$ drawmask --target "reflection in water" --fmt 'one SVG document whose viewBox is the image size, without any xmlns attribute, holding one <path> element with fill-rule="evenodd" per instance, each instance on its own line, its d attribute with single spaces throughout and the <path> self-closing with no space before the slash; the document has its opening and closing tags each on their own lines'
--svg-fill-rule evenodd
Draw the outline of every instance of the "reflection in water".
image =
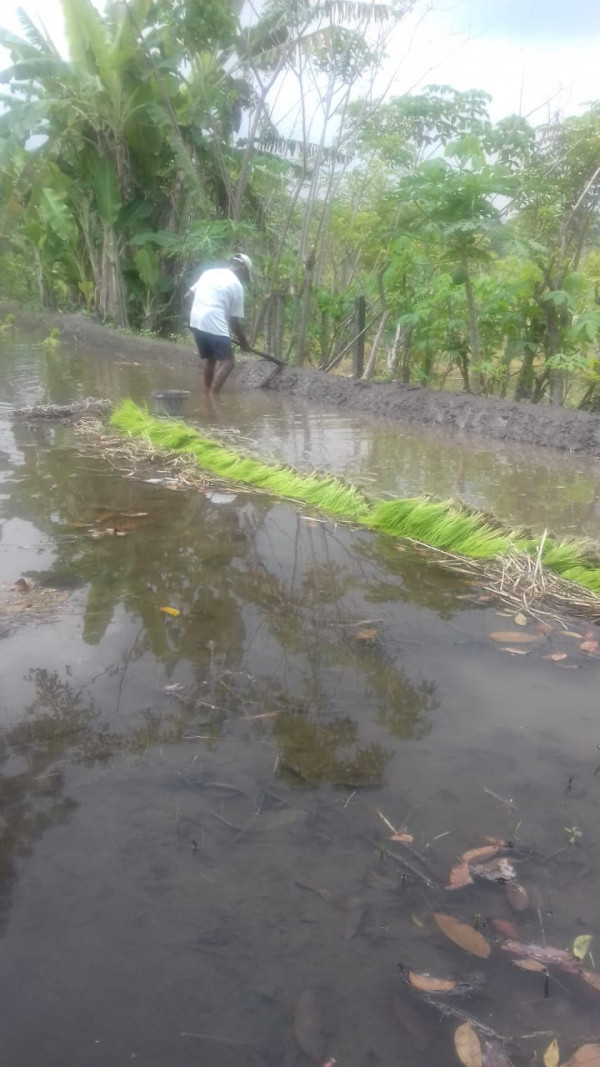
<svg viewBox="0 0 600 1067">
<path fill-rule="evenodd" d="M 286 780 L 297 781 L 312 786 L 325 782 L 338 786 L 353 788 L 382 785 L 384 765 L 389 755 L 383 747 L 373 743 L 362 746 L 354 746 L 358 736 L 358 726 L 353 719 L 338 717 L 324 723 L 302 715 L 283 715 L 274 723 L 273 734 L 279 745 L 280 751 L 279 766 Z"/>
<path fill-rule="evenodd" d="M 542 976 L 517 971 L 495 942 L 470 999 L 428 1005 L 399 985 L 398 961 L 430 975 L 470 975 L 469 959 L 435 927 L 430 913 L 447 910 L 489 933 L 491 917 L 514 921 L 523 940 L 568 946 L 578 933 L 597 929 L 598 844 L 595 699 L 597 663 L 582 652 L 566 673 L 537 653 L 514 659 L 491 647 L 487 634 L 499 625 L 493 609 L 459 599 L 467 586 L 389 539 L 299 518 L 295 509 L 250 493 L 220 506 L 199 493 L 177 493 L 124 478 L 100 459 L 77 457 L 65 428 L 0 423 L 0 581 L 9 586 L 21 572 L 68 593 L 53 624 L 19 618 L 3 638 L 3 731 L 0 735 L 0 976 L 5 991 L 0 1016 L 6 1060 L 14 1066 L 141 1062 L 148 1066 L 301 1067 L 292 1019 L 305 1028 L 298 1005 L 329 999 L 333 1011 L 317 1037 L 342 1067 L 375 1067 L 402 1060 L 410 1067 L 449 1062 L 458 1012 L 467 1011 L 507 1038 L 516 1065 L 538 1061 L 555 1033 L 565 1062 L 584 1034 L 594 1034 L 598 992 L 562 972 L 544 1000 Z M 312 463 L 354 459 L 365 477 L 380 447 L 385 479 L 462 477 L 465 496 L 495 479 L 505 459 L 432 458 L 437 445 L 333 416 L 330 420 L 231 393 L 218 416 L 280 453 Z M 15 365 L 4 367 L 5 397 L 23 402 L 129 391 L 142 400 L 152 385 L 181 385 L 148 366 L 125 368 L 109 361 L 24 350 Z M 483 881 L 451 895 L 443 888 L 456 857 L 488 836 L 516 839 L 514 861 L 533 904 L 527 912 L 511 914 L 504 885 Z M 123 538 L 90 539 L 87 530 L 139 511 Z M 389 823 L 414 834 L 414 847 L 389 840 Z M 512 459 L 500 479 L 506 489 L 521 478 Z M 578 827 L 577 845 L 565 845 L 564 827 Z M 519 810 L 507 812 L 503 796 L 514 797 Z M 540 504 L 532 475 L 532 508 Z"/>
</svg>

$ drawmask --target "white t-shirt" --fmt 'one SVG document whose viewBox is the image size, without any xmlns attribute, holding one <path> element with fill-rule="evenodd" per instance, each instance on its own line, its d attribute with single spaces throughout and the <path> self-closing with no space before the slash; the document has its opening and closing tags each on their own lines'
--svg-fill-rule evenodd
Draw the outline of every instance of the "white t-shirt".
<svg viewBox="0 0 600 1067">
<path fill-rule="evenodd" d="M 204 271 L 194 285 L 190 287 L 194 294 L 190 317 L 190 326 L 212 334 L 230 337 L 229 318 L 244 318 L 244 292 L 242 284 L 233 271 L 228 268 L 215 268 Z"/>
</svg>

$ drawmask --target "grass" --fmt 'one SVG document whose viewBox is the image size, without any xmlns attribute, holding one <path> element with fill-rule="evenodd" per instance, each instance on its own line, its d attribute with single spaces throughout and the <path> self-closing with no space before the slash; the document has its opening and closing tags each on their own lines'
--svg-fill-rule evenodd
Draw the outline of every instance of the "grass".
<svg viewBox="0 0 600 1067">
<path fill-rule="evenodd" d="M 559 577 L 600 595 L 600 565 L 594 547 L 583 541 L 571 540 L 560 542 L 546 536 L 538 539 L 526 536 L 522 531 L 505 528 L 493 518 L 450 501 L 438 501 L 423 497 L 385 501 L 371 500 L 358 488 L 326 474 L 304 474 L 284 465 L 268 463 L 204 436 L 181 421 L 158 418 L 126 399 L 112 415 L 111 422 L 114 428 L 134 438 L 145 439 L 150 445 L 193 458 L 203 470 L 226 480 L 255 487 L 281 498 L 314 506 L 333 518 L 351 521 L 392 536 L 407 538 L 457 556 L 479 561 L 523 557 L 534 558 Z"/>
</svg>

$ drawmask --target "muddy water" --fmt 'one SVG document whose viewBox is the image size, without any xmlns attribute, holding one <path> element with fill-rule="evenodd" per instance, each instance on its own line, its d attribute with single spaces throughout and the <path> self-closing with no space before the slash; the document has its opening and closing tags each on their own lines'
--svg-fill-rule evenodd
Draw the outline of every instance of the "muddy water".
<svg viewBox="0 0 600 1067">
<path fill-rule="evenodd" d="M 507 1039 L 514 1064 L 529 1064 L 557 1035 L 563 1063 L 576 1045 L 598 1034 L 599 993 L 575 976 L 553 968 L 546 994 L 544 975 L 518 971 L 494 938 L 491 917 L 513 920 L 522 941 L 561 947 L 599 928 L 597 659 L 579 650 L 580 640 L 525 627 L 535 638 L 526 657 L 508 654 L 489 634 L 519 628 L 476 588 L 386 539 L 324 523 L 253 493 L 227 497 L 171 490 L 123 476 L 98 458 L 78 456 L 68 430 L 5 420 L 0 422 L 0 641 L 1 675 L 0 971 L 4 990 L 0 1011 L 4 1056 L 11 1065 L 117 1064 L 300 1067 L 334 1056 L 341 1067 L 452 1063 L 452 1033 L 465 1012 Z M 273 409 L 266 398 L 229 395 L 211 422 L 225 436 L 267 443 L 271 454 L 346 469 L 369 477 L 378 466 L 370 427 L 350 458 L 351 422 L 309 413 Z M 3 402 L 19 403 L 128 392 L 140 397 L 181 380 L 176 373 L 29 348 L 6 353 L 1 372 Z M 485 834 L 513 841 L 511 857 L 531 901 L 524 912 L 512 911 L 503 885 L 483 881 L 449 894 L 443 887 L 457 855 L 482 843 Z M 399 963 L 445 978 L 465 976 L 473 995 L 427 1004 L 403 986 Z M 489 960 L 469 955 L 442 935 L 430 917 L 437 910 L 479 925 L 493 946 Z M 391 843 L 379 812 L 414 836 L 412 850 Z M 20 597 L 5 588 L 22 573 L 36 580 L 36 590 Z M 439 467 L 452 473 L 457 462 L 446 446 Z M 89 536 L 116 523 L 127 536 Z M 422 474 L 435 445 L 420 442 Z M 407 457 L 397 479 L 417 477 Z M 568 657 L 557 663 L 542 657 L 560 648 Z M 547 521 L 532 503 L 528 521 Z M 190 409 L 207 421 L 194 394 Z"/>
</svg>

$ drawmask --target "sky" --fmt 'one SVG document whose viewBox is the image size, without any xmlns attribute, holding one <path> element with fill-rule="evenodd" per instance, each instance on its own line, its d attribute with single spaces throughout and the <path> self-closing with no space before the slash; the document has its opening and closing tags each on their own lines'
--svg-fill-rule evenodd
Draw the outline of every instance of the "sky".
<svg viewBox="0 0 600 1067">
<path fill-rule="evenodd" d="M 543 122 L 552 117 L 580 113 L 590 101 L 600 98 L 599 58 L 600 54 L 600 0 L 418 0 L 414 11 L 404 19 L 388 50 L 385 79 L 391 81 L 390 94 L 396 95 L 431 84 L 448 84 L 460 90 L 480 88 L 492 95 L 491 115 L 495 120 L 513 112 L 529 116 L 533 122 Z M 17 9 L 21 4 L 34 19 L 41 19 L 60 48 L 65 46 L 59 0 L 3 0 L 0 25 L 20 34 Z M 8 65 L 8 57 L 0 51 L 0 66 Z"/>
</svg>

